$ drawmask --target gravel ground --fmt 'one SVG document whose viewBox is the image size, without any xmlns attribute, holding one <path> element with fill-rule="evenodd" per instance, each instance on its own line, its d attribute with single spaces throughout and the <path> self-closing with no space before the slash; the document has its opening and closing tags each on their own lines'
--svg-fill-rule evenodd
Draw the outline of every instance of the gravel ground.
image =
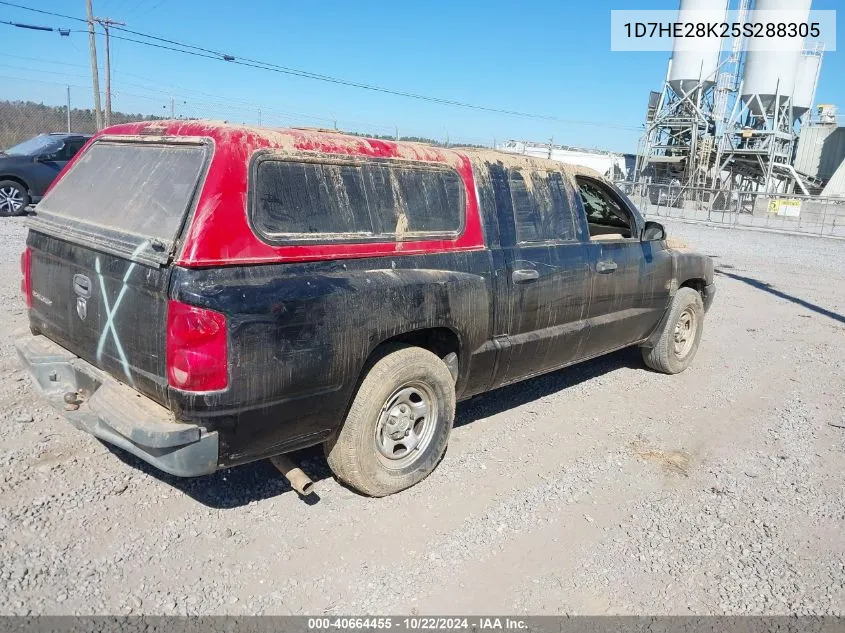
<svg viewBox="0 0 845 633">
<path fill-rule="evenodd" d="M 645 370 L 633 349 L 497 391 L 459 405 L 458 424 L 445 460 L 427 481 L 399 495 L 379 500 L 360 497 L 334 481 L 317 450 L 299 455 L 316 482 L 317 502 L 304 503 L 266 461 L 193 480 L 172 479 L 70 427 L 37 397 L 13 354 L 12 341 L 28 329 L 19 290 L 18 256 L 26 233 L 17 218 L 0 225 L 0 586 L 1 614 L 320 614 L 324 613 L 737 614 L 845 613 L 845 412 L 845 242 L 670 223 L 670 233 L 716 258 L 719 289 L 696 361 L 689 371 L 673 378 Z"/>
</svg>

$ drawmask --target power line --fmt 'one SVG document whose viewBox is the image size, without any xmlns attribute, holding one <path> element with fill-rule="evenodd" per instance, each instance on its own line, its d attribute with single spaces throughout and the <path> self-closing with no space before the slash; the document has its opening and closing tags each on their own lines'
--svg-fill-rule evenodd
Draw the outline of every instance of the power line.
<svg viewBox="0 0 845 633">
<path fill-rule="evenodd" d="M 137 16 L 140 17 L 145 16 L 159 9 L 166 0 L 161 0 L 153 5 L 148 9 L 147 9 Z"/>
<path fill-rule="evenodd" d="M 56 81 L 46 81 L 24 77 L 5 75 L 0 75 L 0 79 L 7 79 L 11 80 L 42 84 L 56 87 Z M 70 84 L 63 81 L 60 85 L 64 87 L 69 86 L 86 90 L 90 89 L 90 85 L 86 85 Z"/>
<path fill-rule="evenodd" d="M 182 89 L 182 93 L 131 82 L 119 79 L 120 88 L 113 93 L 117 95 L 159 102 L 162 96 L 174 96 L 189 103 L 191 107 L 210 108 L 254 114 L 259 111 L 264 115 L 286 119 L 293 121 L 305 119 L 330 124 L 339 120 L 336 118 L 266 107 L 251 102 L 223 97 L 205 92 Z M 27 72 L 85 79 L 91 75 L 67 73 L 67 71 L 47 70 L 23 66 L 17 66 L 0 63 L 0 67 Z M 12 55 L 8 57 L 42 63 L 47 63 L 76 68 L 87 68 L 87 65 Z M 392 126 L 341 118 L 340 122 L 349 125 L 383 130 L 391 130 Z M 121 86 L 128 86 L 148 91 L 153 94 L 141 94 L 124 90 Z M 150 79 L 128 73 L 121 73 L 147 81 L 155 81 Z M 21 80 L 42 83 L 30 77 Z"/>
<path fill-rule="evenodd" d="M 4 52 L 3 57 L 34 62 L 72 67 L 85 68 L 89 67 L 85 64 L 79 64 L 68 62 L 39 58 L 11 54 Z"/>
<path fill-rule="evenodd" d="M 124 17 L 130 16 L 138 11 L 141 6 L 148 0 L 136 0 L 132 6 L 124 7 L 124 11 L 123 13 Z"/>
<path fill-rule="evenodd" d="M 66 15 L 48 11 L 25 6 L 5 1 L 0 1 L 0 5 L 3 5 L 21 9 L 61 18 L 80 22 L 87 23 L 86 19 Z"/>
<path fill-rule="evenodd" d="M 180 52 L 209 58 L 219 57 L 230 63 L 265 70 L 341 85 L 430 102 L 438 104 L 479 110 L 506 115 L 547 120 L 565 123 L 584 125 L 601 125 L 607 127 L 618 127 L 622 129 L 631 129 L 631 126 L 615 126 L 597 122 L 568 120 L 556 117 L 478 105 L 454 100 L 391 89 L 373 85 L 338 78 L 244 57 L 229 55 L 214 50 L 150 35 L 122 27 L 117 29 L 131 34 L 206 53 L 205 55 L 199 55 L 195 52 L 182 50 Z M 135 42 L 152 46 L 151 43 L 128 39 Z"/>
<path fill-rule="evenodd" d="M 140 88 L 155 93 L 165 95 L 173 95 L 190 100 L 192 104 L 198 104 L 245 110 L 261 110 L 265 113 L 279 115 L 285 117 L 298 117 L 328 122 L 333 122 L 334 118 L 327 116 L 319 116 L 298 112 L 269 108 L 251 101 L 220 96 L 221 95 L 191 89 L 128 72 L 121 72 L 122 76 L 132 77 L 148 82 L 148 85 L 140 84 L 118 79 L 120 84 Z M 3 57 L 42 64 L 47 64 L 72 68 L 88 68 L 88 65 L 56 60 L 9 54 L 4 53 Z M 0 67 L 12 68 L 29 72 L 68 76 L 85 77 L 84 75 L 72 75 L 68 73 L 37 68 L 0 64 Z M 349 121 L 345 119 L 343 121 L 374 127 L 380 127 L 386 129 L 392 127 L 367 122 Z M 162 86 L 169 86 L 175 90 L 162 90 Z M 201 100 L 208 97 L 212 100 Z"/>
<path fill-rule="evenodd" d="M 614 129 L 639 130 L 637 126 L 616 125 L 603 122 L 572 120 L 557 117 L 489 107 L 436 97 L 401 91 L 341 79 L 333 77 L 286 67 L 247 58 L 238 58 L 195 46 L 185 45 L 197 50 L 189 50 L 121 36 L 113 35 L 114 38 L 156 48 L 160 48 L 194 56 L 217 60 L 222 59 L 232 64 L 351 87 L 355 87 L 386 94 L 411 98 L 433 103 L 483 111 L 492 113 L 578 125 L 600 126 Z M 183 46 L 181 43 L 148 35 L 127 29 L 119 28 L 118 30 Z"/>
<path fill-rule="evenodd" d="M 86 79 L 91 75 L 73 74 L 65 72 L 35 69 L 27 67 L 4 64 L 0 64 L 0 68 L 4 68 L 29 72 L 53 75 L 57 75 L 63 77 L 70 77 Z"/>
<path fill-rule="evenodd" d="M 220 58 L 214 55 L 211 55 L 164 45 L 126 37 L 125 36 L 113 35 L 112 38 L 161 49 L 178 52 L 208 59 L 219 60 Z"/>
<path fill-rule="evenodd" d="M 31 24 L 0 20 L 0 23 L 8 25 L 13 27 L 31 30 L 49 32 L 59 32 L 60 35 L 66 37 L 70 35 L 71 31 L 70 29 L 55 28 L 41 25 L 33 25 Z"/>
<path fill-rule="evenodd" d="M 640 126 L 618 125 L 601 122 L 566 119 L 554 116 L 488 106 L 383 87 L 372 84 L 349 80 L 245 57 L 240 57 L 211 49 L 170 39 L 148 34 L 123 27 L 114 27 L 114 29 L 153 41 L 140 40 L 116 35 L 111 37 L 134 43 L 209 59 L 220 60 L 237 65 L 349 87 L 353 87 L 379 93 L 409 98 L 431 103 L 503 115 L 575 125 L 598 126 L 615 129 L 640 130 Z M 24 6 L 4 0 L 0 0 L 0 5 L 4 5 L 86 23 L 83 19 Z"/>
<path fill-rule="evenodd" d="M 123 27 L 119 30 L 135 35 L 144 37 L 149 39 L 203 52 L 208 53 L 224 60 L 229 61 L 237 59 L 235 56 L 210 49 L 169 39 L 147 34 Z"/>
</svg>

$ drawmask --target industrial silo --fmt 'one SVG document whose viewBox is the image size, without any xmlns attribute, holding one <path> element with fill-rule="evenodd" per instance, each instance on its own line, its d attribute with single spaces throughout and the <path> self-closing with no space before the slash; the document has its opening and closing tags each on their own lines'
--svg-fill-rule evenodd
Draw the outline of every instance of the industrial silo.
<svg viewBox="0 0 845 633">
<path fill-rule="evenodd" d="M 705 37 L 692 40 L 676 38 L 673 46 L 672 63 L 669 75 L 669 84 L 678 95 L 687 95 L 700 84 L 704 92 L 716 83 L 716 71 L 718 67 L 722 41 L 720 37 Z M 728 0 L 681 0 L 677 22 L 699 23 L 703 22 L 722 23 L 726 21 Z"/>
<path fill-rule="evenodd" d="M 758 115 L 771 114 L 776 110 L 776 99 L 781 106 L 792 97 L 795 91 L 804 42 L 802 37 L 786 37 L 756 38 L 747 38 L 747 52 L 743 77 L 742 100 L 747 103 L 751 112 Z M 766 23 L 773 21 L 769 11 L 785 11 L 774 22 L 806 23 L 813 0 L 757 0 L 750 22 Z"/>
<path fill-rule="evenodd" d="M 808 51 L 800 57 L 798 61 L 795 85 L 793 96 L 793 117 L 797 119 L 803 116 L 812 106 L 815 96 L 820 68 L 822 58 L 820 54 Z"/>
</svg>

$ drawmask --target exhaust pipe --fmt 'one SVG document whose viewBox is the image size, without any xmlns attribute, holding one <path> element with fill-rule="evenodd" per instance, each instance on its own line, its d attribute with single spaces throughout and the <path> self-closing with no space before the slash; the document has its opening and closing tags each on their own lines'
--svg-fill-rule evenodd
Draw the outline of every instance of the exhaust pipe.
<svg viewBox="0 0 845 633">
<path fill-rule="evenodd" d="M 307 496 L 313 493 L 313 482 L 294 462 L 289 459 L 287 455 L 278 455 L 270 458 L 271 462 L 289 482 L 292 488 L 302 496 Z"/>
</svg>

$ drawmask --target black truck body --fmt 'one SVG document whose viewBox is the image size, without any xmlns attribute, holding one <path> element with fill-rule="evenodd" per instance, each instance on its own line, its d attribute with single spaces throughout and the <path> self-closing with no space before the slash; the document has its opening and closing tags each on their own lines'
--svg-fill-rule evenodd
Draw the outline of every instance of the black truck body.
<svg viewBox="0 0 845 633">
<path fill-rule="evenodd" d="M 713 266 L 709 258 L 667 245 L 662 227 L 646 221 L 622 193 L 590 170 L 483 150 L 440 149 L 290 129 L 287 132 L 200 123 L 156 122 L 105 129 L 68 168 L 33 217 L 22 263 L 32 336 L 17 344 L 22 359 L 46 394 L 77 426 L 171 473 L 188 477 L 326 442 L 329 453 L 355 412 L 367 376 L 387 355 L 421 347 L 447 368 L 452 380 L 448 399 L 458 400 L 632 345 L 644 347 L 644 356 L 665 343 L 680 289 L 691 289 L 701 304 L 684 312 L 699 320 L 713 300 Z M 407 397 L 375 407 L 376 435 L 407 461 L 417 425 L 436 453 L 448 406 L 417 377 Z M 416 420 L 398 415 L 420 398 L 430 407 Z M 86 173 L 113 165 L 111 177 L 94 187 Z M 426 464 L 399 466 L 404 482 Z M 373 495 L 390 491 L 351 480 L 358 488 Z"/>
</svg>

